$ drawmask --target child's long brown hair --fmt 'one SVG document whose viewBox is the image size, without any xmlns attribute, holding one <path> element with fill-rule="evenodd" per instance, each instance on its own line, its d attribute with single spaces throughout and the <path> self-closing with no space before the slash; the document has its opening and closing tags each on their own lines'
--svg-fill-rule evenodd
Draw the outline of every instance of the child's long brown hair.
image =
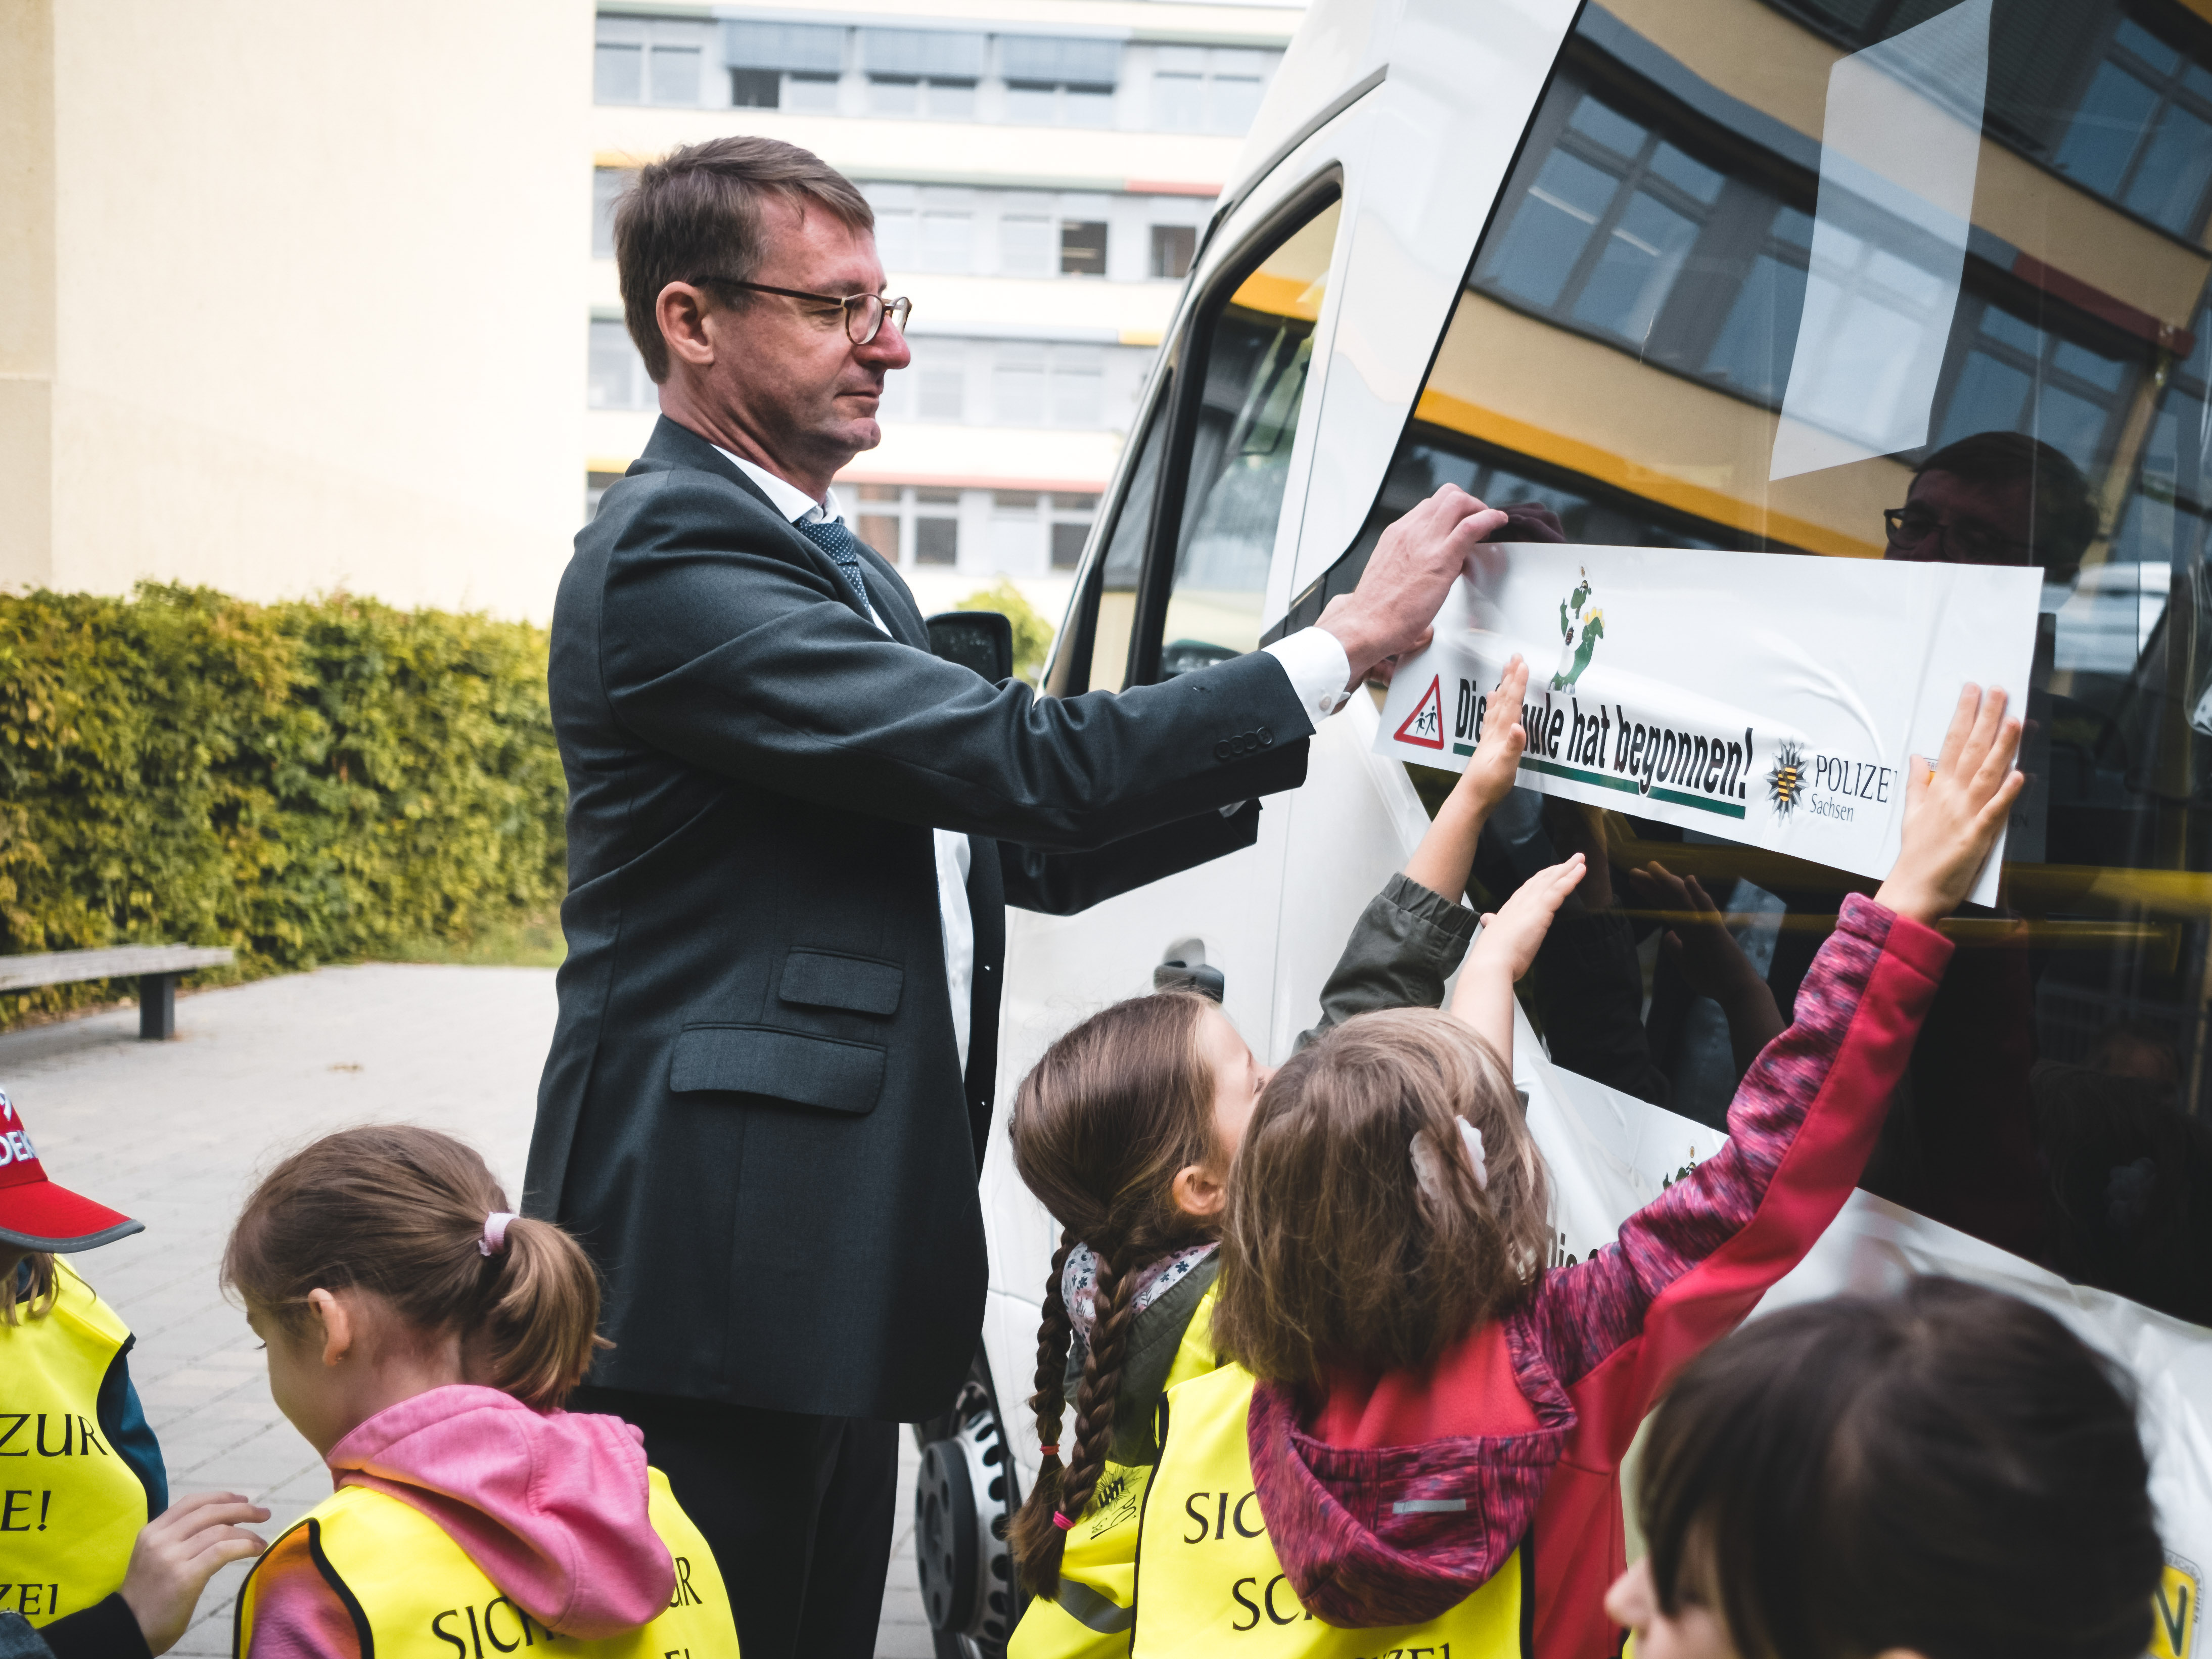
<svg viewBox="0 0 2212 1659">
<path fill-rule="evenodd" d="M 1024 1182 L 1064 1227 L 1046 1282 L 1032 1401 L 1040 1443 L 1051 1448 L 1060 1441 L 1072 1325 L 1061 1296 L 1062 1274 L 1070 1249 L 1079 1241 L 1097 1257 L 1094 1330 L 1085 1358 L 1066 1462 L 1050 1453 L 1009 1534 L 1024 1584 L 1039 1595 L 1055 1592 L 1066 1534 L 1053 1518 L 1079 1519 L 1091 1498 L 1114 1438 L 1116 1397 L 1133 1310 L 1133 1292 L 1139 1270 L 1169 1252 L 1212 1237 L 1215 1229 L 1183 1213 L 1172 1200 L 1172 1178 L 1186 1166 L 1214 1167 L 1219 1162 L 1212 1118 L 1213 1078 L 1200 1046 L 1200 1024 L 1212 1004 L 1194 994 L 1168 992 L 1133 999 L 1102 1011 L 1058 1040 L 1023 1079 L 1010 1124 L 1016 1165 Z"/>
<path fill-rule="evenodd" d="M 585 1376 L 596 1346 L 599 1294 L 596 1274 L 580 1245 L 556 1224 L 520 1216 L 507 1225 L 503 1249 L 488 1256 L 479 1249 L 489 1214 L 510 1208 L 506 1196 L 479 1154 L 448 1135 L 416 1126 L 368 1126 L 328 1135 L 282 1161 L 257 1187 L 234 1226 L 222 1260 L 222 1281 L 295 1334 L 303 1328 L 311 1291 L 365 1290 L 382 1297 L 409 1326 L 425 1334 L 459 1331 L 469 1373 L 541 1410 L 556 1408 Z"/>
<path fill-rule="evenodd" d="M 1421 1366 L 1483 1320 L 1513 1307 L 1534 1282 L 1549 1236 L 1545 1168 L 1523 1122 L 1508 1067 L 1472 1029 L 1436 1009 L 1395 1009 L 1355 1017 L 1292 1058 L 1267 1083 L 1231 1170 L 1213 1330 L 1218 1346 L 1262 1379 L 1310 1385 L 1335 1366 L 1370 1372 Z M 1482 1133 L 1488 1185 L 1478 1186 L 1455 1119 L 1462 1116 Z"/>
</svg>

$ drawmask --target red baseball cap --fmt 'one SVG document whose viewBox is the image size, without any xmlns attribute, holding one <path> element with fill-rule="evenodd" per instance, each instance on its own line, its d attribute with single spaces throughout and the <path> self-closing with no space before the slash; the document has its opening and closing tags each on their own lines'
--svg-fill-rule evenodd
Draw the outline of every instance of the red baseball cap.
<svg viewBox="0 0 2212 1659">
<path fill-rule="evenodd" d="M 17 1113 L 4 1091 L 0 1091 L 0 1243 L 24 1249 L 67 1253 L 91 1249 L 143 1231 L 144 1224 L 51 1182 Z"/>
</svg>

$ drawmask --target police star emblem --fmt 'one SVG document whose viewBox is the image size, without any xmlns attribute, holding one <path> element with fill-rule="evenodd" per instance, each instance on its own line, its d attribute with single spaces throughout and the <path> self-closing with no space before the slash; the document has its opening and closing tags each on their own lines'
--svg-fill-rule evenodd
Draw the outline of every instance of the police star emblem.
<svg viewBox="0 0 2212 1659">
<path fill-rule="evenodd" d="M 1779 817 L 1788 817 L 1802 799 L 1805 787 L 1805 758 L 1800 744 L 1786 740 L 1781 745 L 1766 781 L 1767 791 Z"/>
</svg>

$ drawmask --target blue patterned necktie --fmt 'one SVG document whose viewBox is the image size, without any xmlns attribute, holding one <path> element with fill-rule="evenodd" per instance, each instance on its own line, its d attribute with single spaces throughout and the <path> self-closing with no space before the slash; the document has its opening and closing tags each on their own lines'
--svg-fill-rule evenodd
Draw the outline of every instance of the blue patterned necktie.
<svg viewBox="0 0 2212 1659">
<path fill-rule="evenodd" d="M 793 526 L 831 558 L 860 598 L 864 608 L 870 608 L 859 549 L 861 544 L 841 520 L 825 518 L 813 522 L 799 522 Z"/>
</svg>

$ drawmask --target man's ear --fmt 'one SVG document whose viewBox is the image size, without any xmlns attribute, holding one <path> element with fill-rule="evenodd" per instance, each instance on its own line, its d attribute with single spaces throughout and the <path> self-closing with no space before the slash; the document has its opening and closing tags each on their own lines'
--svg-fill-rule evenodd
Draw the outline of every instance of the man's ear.
<svg viewBox="0 0 2212 1659">
<path fill-rule="evenodd" d="M 317 1321 L 323 1336 L 322 1363 L 327 1367 L 335 1367 L 352 1351 L 357 1333 L 352 1309 L 325 1289 L 318 1288 L 310 1291 L 307 1299 L 311 1316 Z"/>
<path fill-rule="evenodd" d="M 1226 1194 L 1225 1184 L 1217 1175 L 1199 1164 L 1182 1167 L 1172 1179 L 1170 1188 L 1172 1199 L 1178 1209 L 1194 1218 L 1212 1220 L 1218 1217 L 1225 1207 Z"/>
<path fill-rule="evenodd" d="M 705 290 L 687 282 L 672 282 L 665 286 L 657 298 L 654 313 L 669 354 L 696 368 L 708 368 L 715 361 L 715 344 L 706 319 L 714 302 Z"/>
</svg>

